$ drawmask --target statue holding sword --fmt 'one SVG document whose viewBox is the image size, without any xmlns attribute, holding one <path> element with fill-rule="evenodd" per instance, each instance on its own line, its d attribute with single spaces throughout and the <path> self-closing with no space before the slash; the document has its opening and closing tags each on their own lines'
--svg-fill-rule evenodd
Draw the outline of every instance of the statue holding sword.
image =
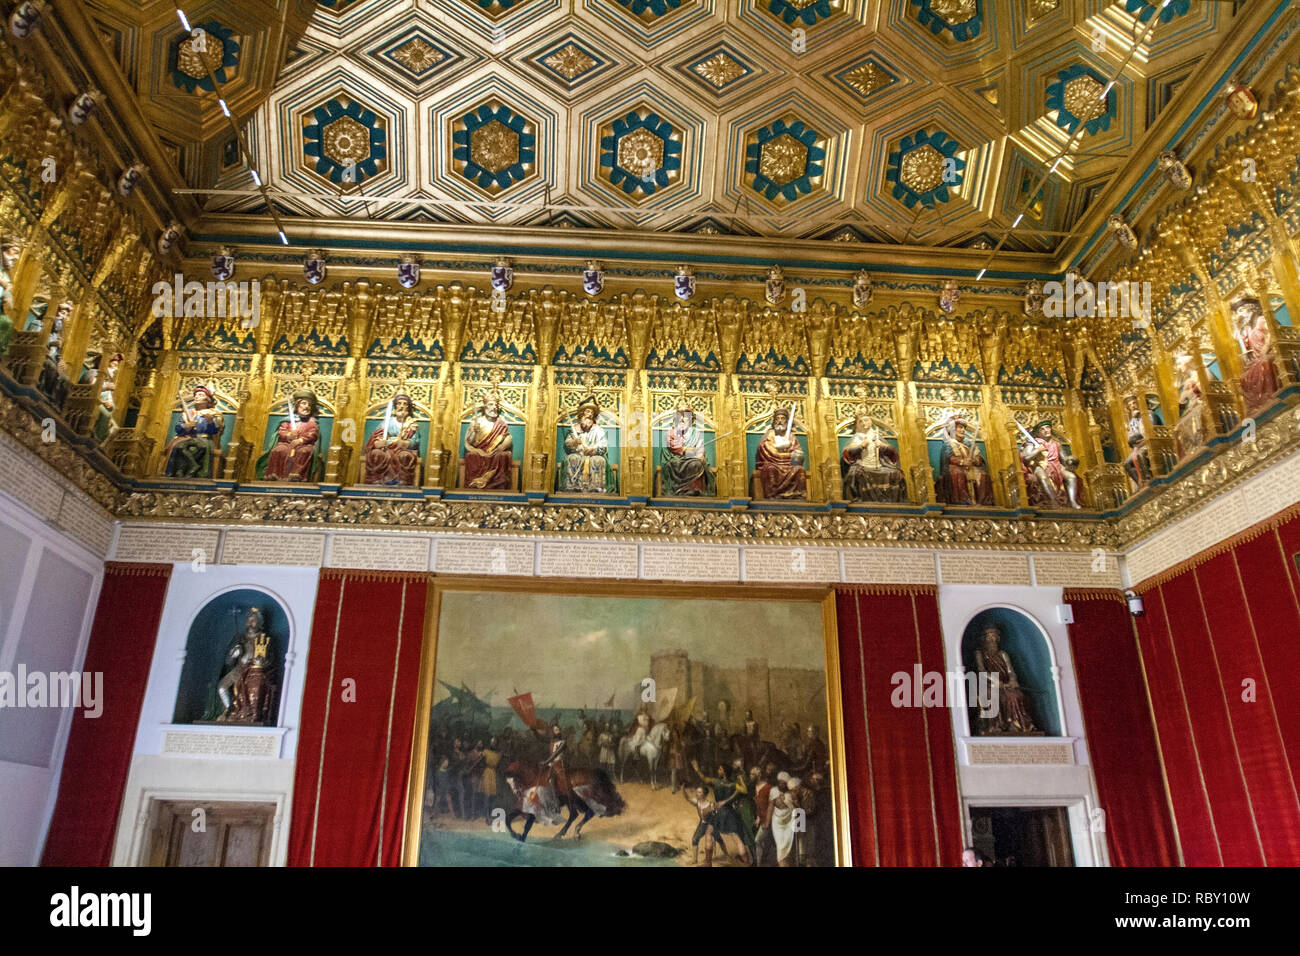
<svg viewBox="0 0 1300 956">
<path fill-rule="evenodd" d="M 1035 424 L 1031 432 L 1017 421 L 1016 425 L 1021 434 L 1020 455 L 1024 469 L 1030 504 L 1045 504 L 1050 507 L 1072 507 L 1079 510 L 1082 506 L 1079 501 L 1079 477 L 1073 469 L 1078 461 L 1064 452 L 1059 436 L 1053 435 L 1051 419 L 1045 419 Z"/>
</svg>

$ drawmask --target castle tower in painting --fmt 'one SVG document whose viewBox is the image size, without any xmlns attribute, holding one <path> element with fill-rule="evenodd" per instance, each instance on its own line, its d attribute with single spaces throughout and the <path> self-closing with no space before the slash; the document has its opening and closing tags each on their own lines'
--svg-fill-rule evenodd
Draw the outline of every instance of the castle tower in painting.
<svg viewBox="0 0 1300 956">
<path fill-rule="evenodd" d="M 738 732 L 746 710 L 752 711 L 765 734 L 775 734 L 788 723 L 825 725 L 824 678 L 817 669 L 773 668 L 765 658 L 748 658 L 742 667 L 728 668 L 692 659 L 685 650 L 673 650 L 651 655 L 650 674 L 660 692 L 676 687 L 680 706 L 695 697 L 695 717 L 707 712 L 710 721 L 725 720 L 728 732 Z"/>
</svg>

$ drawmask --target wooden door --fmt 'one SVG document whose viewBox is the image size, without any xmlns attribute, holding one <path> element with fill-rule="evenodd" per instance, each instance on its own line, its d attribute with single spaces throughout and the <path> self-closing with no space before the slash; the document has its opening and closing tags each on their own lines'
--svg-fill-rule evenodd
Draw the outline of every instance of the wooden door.
<svg viewBox="0 0 1300 956">
<path fill-rule="evenodd" d="M 202 867 L 268 866 L 275 804 L 159 801 L 148 864 L 157 866 Z"/>
</svg>

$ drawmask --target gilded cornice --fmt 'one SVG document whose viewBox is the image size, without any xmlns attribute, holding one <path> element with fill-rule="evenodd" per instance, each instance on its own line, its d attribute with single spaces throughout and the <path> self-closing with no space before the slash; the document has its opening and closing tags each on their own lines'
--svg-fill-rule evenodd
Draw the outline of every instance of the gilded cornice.
<svg viewBox="0 0 1300 956">
<path fill-rule="evenodd" d="M 884 515 L 831 512 L 777 512 L 620 505 L 503 502 L 322 497 L 240 492 L 226 494 L 137 491 L 122 494 L 116 516 L 123 520 L 155 519 L 174 522 L 179 519 L 215 524 L 354 527 L 456 533 L 560 534 L 603 539 L 652 539 L 665 541 L 857 544 L 883 546 L 958 548 L 1012 547 L 1033 550 L 1115 549 L 1117 542 L 1105 521 L 1085 519 L 954 517 L 943 515 Z"/>
<path fill-rule="evenodd" d="M 41 420 L 33 417 L 25 407 L 0 393 L 0 429 L 42 460 L 103 507 L 111 511 L 118 505 L 120 496 L 119 490 L 124 479 L 105 462 L 98 465 L 88 460 L 83 453 L 65 440 L 45 441 L 47 433 L 43 428 Z"/>
</svg>

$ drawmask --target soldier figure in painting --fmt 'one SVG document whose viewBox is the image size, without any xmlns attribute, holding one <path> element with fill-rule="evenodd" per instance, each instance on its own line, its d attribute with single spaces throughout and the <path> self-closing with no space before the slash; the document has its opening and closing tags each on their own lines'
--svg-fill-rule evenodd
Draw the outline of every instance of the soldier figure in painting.
<svg viewBox="0 0 1300 956">
<path fill-rule="evenodd" d="M 414 416 L 411 396 L 400 391 L 390 400 L 383 425 L 371 434 L 365 446 L 364 484 L 416 485 L 420 457 L 419 422 Z"/>
<path fill-rule="evenodd" d="M 302 482 L 318 480 L 324 465 L 317 451 L 320 433 L 317 421 L 318 401 L 314 392 L 306 387 L 293 393 L 290 404 L 290 414 L 278 427 L 274 443 L 258 464 L 267 480 L 279 480 Z"/>
<path fill-rule="evenodd" d="M 211 390 L 203 385 L 193 387 L 191 408 L 182 401 L 181 419 L 175 427 L 175 437 L 165 451 L 165 476 L 179 478 L 213 478 L 214 455 L 219 448 L 224 427 L 224 418 L 216 406 Z"/>
<path fill-rule="evenodd" d="M 512 437 L 507 423 L 500 413 L 498 393 L 494 388 L 483 395 L 466 431 L 464 459 L 465 481 L 468 488 L 487 490 L 512 490 Z"/>
<path fill-rule="evenodd" d="M 236 634 L 229 644 L 215 691 L 219 704 L 214 719 L 219 722 L 252 725 L 269 725 L 274 716 L 276 658 L 274 640 L 264 632 L 264 615 L 258 608 L 250 608 L 246 613 L 243 632 Z"/>
<path fill-rule="evenodd" d="M 671 430 L 666 435 L 665 446 L 661 454 L 661 493 L 670 496 L 711 496 L 715 494 L 714 476 L 706 461 L 703 437 L 696 424 L 694 411 L 683 397 L 678 401 Z"/>
<path fill-rule="evenodd" d="M 886 439 L 865 408 L 859 410 L 855 418 L 855 432 L 841 454 L 841 467 L 845 499 L 851 501 L 902 502 L 906 497 L 906 485 L 898 460 L 898 452 Z"/>
<path fill-rule="evenodd" d="M 803 467 L 804 453 L 793 431 L 793 421 L 790 408 L 778 407 L 773 410 L 771 425 L 762 438 L 756 453 L 756 465 L 764 498 L 806 499 L 806 474 Z"/>
<path fill-rule="evenodd" d="M 593 395 L 582 401 L 578 408 L 577 418 L 564 442 L 566 457 L 563 469 L 561 491 L 606 493 L 608 489 L 608 441 L 604 429 L 597 424 L 599 407 Z"/>
<path fill-rule="evenodd" d="M 967 423 L 959 418 L 950 422 L 950 430 L 945 433 L 939 462 L 940 482 L 946 502 L 950 504 L 967 504 L 992 505 L 994 501 L 992 486 L 984 458 L 973 439 L 967 438 Z"/>
</svg>

